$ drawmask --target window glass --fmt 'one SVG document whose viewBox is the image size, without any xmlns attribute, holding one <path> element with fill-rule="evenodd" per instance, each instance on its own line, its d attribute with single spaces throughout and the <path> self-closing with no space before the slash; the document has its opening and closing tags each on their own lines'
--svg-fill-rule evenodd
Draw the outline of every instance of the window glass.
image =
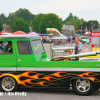
<svg viewBox="0 0 100 100">
<path fill-rule="evenodd" d="M 10 41 L 0 41 L 0 54 L 12 54 L 13 52 L 12 42 Z"/>
<path fill-rule="evenodd" d="M 32 54 L 32 50 L 31 45 L 29 41 L 19 41 L 17 42 L 19 53 L 20 54 Z"/>
<path fill-rule="evenodd" d="M 41 40 L 33 40 L 32 43 L 34 51 L 35 54 L 44 52 L 44 50 L 43 46 L 41 42 Z"/>
</svg>

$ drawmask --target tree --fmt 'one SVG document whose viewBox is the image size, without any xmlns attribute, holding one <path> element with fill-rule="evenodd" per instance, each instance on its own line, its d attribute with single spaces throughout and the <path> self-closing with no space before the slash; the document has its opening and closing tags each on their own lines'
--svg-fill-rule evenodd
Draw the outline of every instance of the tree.
<svg viewBox="0 0 100 100">
<path fill-rule="evenodd" d="M 48 13 L 50 14 L 45 14 L 41 17 L 40 22 L 38 28 L 40 33 L 46 33 L 46 28 L 55 28 L 59 30 L 61 33 L 62 31 L 62 25 L 59 18 L 56 14 Z"/>
<path fill-rule="evenodd" d="M 62 18 L 59 18 L 61 23 L 63 24 Z"/>
<path fill-rule="evenodd" d="M 73 19 L 78 19 L 78 17 L 76 16 L 74 16 Z"/>
<path fill-rule="evenodd" d="M 32 19 L 33 19 L 35 15 L 32 14 L 29 10 L 24 8 L 24 9 L 21 8 L 19 9 L 15 12 L 13 13 L 9 13 L 9 17 L 8 15 L 6 22 L 13 30 L 13 25 L 16 19 L 22 18 L 23 19 L 24 19 L 29 25 Z"/>
<path fill-rule="evenodd" d="M 14 26 L 12 30 L 14 31 L 12 32 L 18 31 L 22 31 L 26 33 L 30 32 L 29 31 L 29 26 L 27 22 L 21 18 L 19 19 L 18 19 L 14 22 Z"/>
<path fill-rule="evenodd" d="M 83 19 L 73 19 L 71 20 L 66 22 L 65 25 L 71 25 L 75 26 L 75 30 L 76 30 L 80 29 L 80 25 L 86 21 Z"/>
<path fill-rule="evenodd" d="M 87 29 L 88 31 L 91 30 L 92 24 L 89 22 L 85 22 L 82 24 L 82 28 L 83 30 Z M 81 24 L 80 27 L 81 29 Z"/>
<path fill-rule="evenodd" d="M 68 17 L 63 21 L 62 20 L 62 24 L 64 24 L 69 21 L 75 19 L 80 19 L 76 16 L 73 16 L 73 14 L 71 12 Z"/>
<path fill-rule="evenodd" d="M 0 33 L 3 29 L 3 26 L 0 20 Z"/>
<path fill-rule="evenodd" d="M 0 19 L 3 24 L 6 22 L 6 17 L 3 13 L 1 14 L 0 15 Z"/>
<path fill-rule="evenodd" d="M 99 22 L 96 20 L 91 20 L 87 22 L 91 22 L 89 23 L 93 24 L 93 26 L 96 30 L 99 26 Z"/>
<path fill-rule="evenodd" d="M 15 14 L 17 18 L 21 18 L 25 20 L 25 22 L 26 20 L 29 25 L 30 23 L 30 21 L 36 16 L 32 14 L 29 10 L 24 8 L 24 9 L 21 8 L 17 10 L 14 14 Z"/>
<path fill-rule="evenodd" d="M 69 21 L 73 19 L 74 18 L 72 13 L 70 13 L 68 17 L 67 19 L 66 17 L 66 21 Z"/>
<path fill-rule="evenodd" d="M 40 13 L 41 14 L 37 14 L 30 23 L 31 27 L 32 27 L 33 31 L 38 32 L 39 32 L 39 31 L 38 27 L 42 16 L 44 15 Z"/>
<path fill-rule="evenodd" d="M 9 13 L 9 17 L 8 15 L 6 22 L 10 27 L 12 29 L 13 29 L 14 23 L 16 19 L 17 19 L 15 14 L 13 13 Z M 18 17 L 18 19 L 19 19 L 19 18 Z M 11 31 L 12 31 L 12 30 L 11 29 Z"/>
</svg>

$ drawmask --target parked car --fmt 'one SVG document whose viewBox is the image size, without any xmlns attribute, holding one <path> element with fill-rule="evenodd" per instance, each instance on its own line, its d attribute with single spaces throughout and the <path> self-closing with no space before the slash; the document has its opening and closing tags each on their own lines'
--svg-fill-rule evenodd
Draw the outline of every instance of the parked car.
<svg viewBox="0 0 100 100">
<path fill-rule="evenodd" d="M 4 33 L 1 35 L 14 35 L 11 33 Z"/>
<path fill-rule="evenodd" d="M 89 37 L 87 36 L 81 36 L 81 40 L 82 44 L 86 44 L 85 43 L 89 44 L 90 42 Z"/>
</svg>

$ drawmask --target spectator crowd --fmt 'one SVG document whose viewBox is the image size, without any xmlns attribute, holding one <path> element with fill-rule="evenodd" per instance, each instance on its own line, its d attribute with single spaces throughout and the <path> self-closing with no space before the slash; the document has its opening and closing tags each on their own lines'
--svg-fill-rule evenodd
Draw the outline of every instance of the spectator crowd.
<svg viewBox="0 0 100 100">
<path fill-rule="evenodd" d="M 75 38 L 76 38 L 80 39 L 78 40 L 81 41 L 81 37 L 79 36 L 80 37 L 71 36 L 67 36 L 67 38 L 66 43 L 71 44 L 75 43 Z M 49 43 L 54 41 L 50 40 L 50 37 L 46 36 L 42 36 L 42 39 L 43 43 Z M 60 40 L 59 39 L 59 41 L 60 41 Z"/>
</svg>

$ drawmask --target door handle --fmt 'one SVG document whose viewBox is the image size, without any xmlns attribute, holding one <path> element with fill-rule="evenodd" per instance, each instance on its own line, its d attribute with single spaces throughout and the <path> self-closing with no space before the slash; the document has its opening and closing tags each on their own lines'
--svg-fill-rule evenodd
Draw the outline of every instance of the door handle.
<svg viewBox="0 0 100 100">
<path fill-rule="evenodd" d="M 17 61 L 22 61 L 20 59 Z"/>
</svg>

